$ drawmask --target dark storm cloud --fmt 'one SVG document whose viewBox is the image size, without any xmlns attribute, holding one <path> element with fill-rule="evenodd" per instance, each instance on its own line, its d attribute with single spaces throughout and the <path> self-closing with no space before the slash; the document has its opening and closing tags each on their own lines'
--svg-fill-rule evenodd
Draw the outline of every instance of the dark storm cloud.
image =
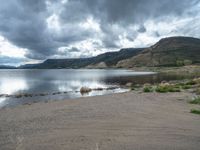
<svg viewBox="0 0 200 150">
<path fill-rule="evenodd" d="M 79 52 L 80 50 L 75 47 L 73 47 L 67 51 L 71 52 Z"/>
<path fill-rule="evenodd" d="M 135 22 L 137 23 L 145 21 L 146 19 L 160 17 L 167 15 L 182 15 L 184 11 L 185 10 L 190 7 L 193 6 L 198 3 L 198 0 L 183 0 L 179 1 L 175 0 L 167 0 L 163 1 L 159 0 L 69 0 L 67 4 L 66 2 L 65 10 L 63 11 L 62 18 L 67 21 L 80 19 L 84 19 L 88 14 L 91 15 L 95 16 L 95 18 L 100 19 L 102 22 L 105 21 L 105 23 L 119 23 L 126 24 Z"/>
<path fill-rule="evenodd" d="M 19 47 L 25 48 L 29 49 L 29 52 L 35 54 L 33 53 L 44 55 L 50 53 L 52 53 L 53 49 L 56 47 L 54 43 L 53 44 L 51 40 L 46 32 L 46 24 L 44 18 L 46 18 L 46 8 L 45 1 L 37 0 L 31 1 L 33 0 L 7 0 L 6 2 L 0 5 L 0 21 L 1 19 L 0 26 L 0 31 L 3 36 L 7 38 L 10 42 Z"/>
<path fill-rule="evenodd" d="M 141 25 L 137 31 L 141 33 L 147 32 L 146 31 L 146 27 L 145 29 L 144 25 Z"/>
<path fill-rule="evenodd" d="M 145 21 L 150 19 L 154 20 L 158 19 L 162 19 L 166 17 L 181 17 L 185 15 L 194 15 L 191 12 L 186 14 L 187 9 L 194 7 L 200 1 L 196 0 L 162 0 L 164 1 L 158 0 L 68 0 L 68 2 L 64 4 L 57 0 L 8 0 L 0 4 L 0 34 L 9 40 L 10 42 L 19 47 L 28 49 L 27 57 L 34 59 L 45 59 L 56 54 L 59 47 L 68 46 L 72 43 L 94 38 L 102 41 L 102 46 L 105 48 L 119 48 L 119 35 L 126 31 L 127 31 L 127 39 L 134 41 L 138 33 L 142 33 L 146 32 L 146 27 L 143 25 Z M 100 24 L 101 35 L 93 34 L 93 31 L 81 27 L 80 23 L 84 22 L 90 17 L 91 17 Z M 48 27 L 47 20 L 54 12 L 59 18 L 61 31 L 57 32 Z M 56 9 L 55 12 L 51 11 L 49 9 L 48 2 L 52 5 L 58 5 L 60 9 Z M 138 25 L 139 27 L 137 31 L 128 30 L 130 25 Z M 159 36 L 158 31 L 156 36 Z"/>
<path fill-rule="evenodd" d="M 196 5 L 200 1 L 196 0 L 184 0 L 180 1 L 174 0 L 167 0 L 163 1 L 159 0 L 69 0 L 64 7 L 65 7 L 60 16 L 63 22 L 67 22 L 70 21 L 74 22 L 79 21 L 83 21 L 89 16 L 93 16 L 93 18 L 100 22 L 101 31 L 105 34 L 102 39 L 101 39 L 105 47 L 110 48 L 116 48 L 119 46 L 115 43 L 119 43 L 119 36 L 123 31 L 121 32 L 117 29 L 112 29 L 112 24 L 116 24 L 121 27 L 124 28 L 134 24 L 140 26 L 138 32 L 142 33 L 146 31 L 146 29 L 143 24 L 146 20 L 151 19 L 162 19 L 166 17 L 180 17 L 184 15 L 186 10 Z M 138 35 L 135 32 L 131 33 L 129 31 L 129 35 L 135 34 L 132 38 L 128 35 L 128 38 L 133 40 Z"/>
</svg>

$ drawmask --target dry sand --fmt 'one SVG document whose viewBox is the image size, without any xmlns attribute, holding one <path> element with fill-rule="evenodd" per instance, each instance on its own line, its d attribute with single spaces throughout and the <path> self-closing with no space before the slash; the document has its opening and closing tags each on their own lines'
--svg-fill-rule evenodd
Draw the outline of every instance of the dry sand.
<svg viewBox="0 0 200 150">
<path fill-rule="evenodd" d="M 38 103 L 30 105 L 19 106 L 14 108 L 6 108 L 0 110 L 0 150 L 86 150 L 200 150 L 200 115 L 191 114 L 190 109 L 198 106 L 189 104 L 185 101 L 191 98 L 192 95 L 188 93 L 170 93 L 166 94 L 148 93 L 150 94 L 129 92 L 127 93 L 101 96 L 54 102 L 44 103 Z"/>
</svg>

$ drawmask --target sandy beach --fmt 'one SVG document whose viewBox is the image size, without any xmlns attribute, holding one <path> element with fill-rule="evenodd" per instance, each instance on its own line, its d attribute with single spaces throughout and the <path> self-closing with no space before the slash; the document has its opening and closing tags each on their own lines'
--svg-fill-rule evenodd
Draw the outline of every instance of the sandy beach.
<svg viewBox="0 0 200 150">
<path fill-rule="evenodd" d="M 85 150 L 199 150 L 200 144 L 200 115 L 190 114 L 190 109 L 193 108 L 200 107 L 197 105 L 188 104 L 187 102 L 193 95 L 190 93 L 168 93 L 164 94 L 154 93 L 148 93 L 126 92 L 128 93 L 106 95 L 104 96 L 89 97 L 63 101 L 57 101 L 45 103 L 37 103 L 30 105 L 24 105 L 11 108 L 5 108 L 0 110 L 0 150 Z"/>
</svg>

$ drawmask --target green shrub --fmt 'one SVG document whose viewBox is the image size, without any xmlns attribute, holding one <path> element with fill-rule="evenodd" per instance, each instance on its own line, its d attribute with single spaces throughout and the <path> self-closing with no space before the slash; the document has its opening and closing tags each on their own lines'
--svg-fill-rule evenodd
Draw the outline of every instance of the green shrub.
<svg viewBox="0 0 200 150">
<path fill-rule="evenodd" d="M 186 60 L 188 59 L 184 60 L 177 60 L 176 63 L 177 66 L 184 66 L 191 65 L 193 62 L 190 60 Z"/>
<path fill-rule="evenodd" d="M 178 88 L 179 86 L 179 88 L 185 85 L 185 83 L 177 83 L 174 85 Z"/>
<path fill-rule="evenodd" d="M 184 89 L 189 89 L 193 87 L 190 85 L 182 85 L 181 88 Z"/>
<path fill-rule="evenodd" d="M 191 109 L 191 111 L 190 112 L 194 114 L 199 114 L 200 116 L 200 110 L 195 109 Z"/>
<path fill-rule="evenodd" d="M 132 85 L 130 89 L 132 90 L 136 90 L 142 87 L 142 86 L 138 84 L 133 84 L 135 85 Z"/>
<path fill-rule="evenodd" d="M 164 93 L 171 92 L 180 92 L 181 91 L 179 86 L 175 85 L 169 85 L 171 84 L 162 85 L 162 84 L 156 87 L 156 92 Z"/>
<path fill-rule="evenodd" d="M 132 86 L 131 89 L 132 91 L 135 90 L 135 87 Z"/>
<path fill-rule="evenodd" d="M 177 60 L 176 63 L 177 66 L 184 66 L 184 62 L 180 60 Z"/>
<path fill-rule="evenodd" d="M 153 92 L 153 87 L 149 86 L 147 86 L 143 88 L 143 92 L 149 93 L 147 92 Z"/>
<path fill-rule="evenodd" d="M 168 91 L 171 92 L 181 92 L 180 88 L 173 87 L 169 87 Z"/>
<path fill-rule="evenodd" d="M 166 87 L 162 86 L 157 86 L 156 88 L 156 92 L 165 93 L 169 92 L 168 91 L 168 89 Z"/>
<path fill-rule="evenodd" d="M 193 104 L 200 104 L 200 97 L 197 97 L 195 98 L 191 101 L 188 103 Z"/>
<path fill-rule="evenodd" d="M 200 79 L 198 78 L 195 79 L 186 81 L 187 82 L 178 83 L 174 86 L 184 89 L 189 89 L 193 87 L 195 85 L 199 84 L 200 83 Z"/>
<path fill-rule="evenodd" d="M 175 88 L 179 88 L 180 90 L 180 88 L 185 89 L 189 89 L 193 87 L 190 85 L 185 84 L 187 83 L 178 83 L 174 85 Z"/>
<path fill-rule="evenodd" d="M 186 82 L 186 85 L 193 85 L 198 84 L 193 80 L 189 80 L 191 81 Z"/>
</svg>

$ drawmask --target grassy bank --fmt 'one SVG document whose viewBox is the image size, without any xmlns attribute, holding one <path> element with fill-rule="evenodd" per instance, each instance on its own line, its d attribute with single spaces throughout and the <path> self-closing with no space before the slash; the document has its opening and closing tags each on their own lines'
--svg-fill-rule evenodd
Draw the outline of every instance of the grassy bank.
<svg viewBox="0 0 200 150">
<path fill-rule="evenodd" d="M 186 67 L 176 68 L 149 68 L 152 69 L 148 71 L 153 71 L 169 75 L 173 75 L 180 76 L 180 79 L 171 81 L 163 81 L 160 83 L 151 84 L 147 83 L 143 85 L 140 85 L 140 86 L 132 84 L 131 87 L 130 87 L 132 91 L 138 91 L 142 93 L 153 93 L 151 92 L 158 93 L 167 93 L 176 92 L 189 93 L 187 92 L 194 94 L 188 99 L 188 103 L 192 105 L 193 108 L 190 111 L 190 113 L 200 115 L 200 109 L 193 105 L 200 105 L 200 66 L 184 66 Z"/>
</svg>

